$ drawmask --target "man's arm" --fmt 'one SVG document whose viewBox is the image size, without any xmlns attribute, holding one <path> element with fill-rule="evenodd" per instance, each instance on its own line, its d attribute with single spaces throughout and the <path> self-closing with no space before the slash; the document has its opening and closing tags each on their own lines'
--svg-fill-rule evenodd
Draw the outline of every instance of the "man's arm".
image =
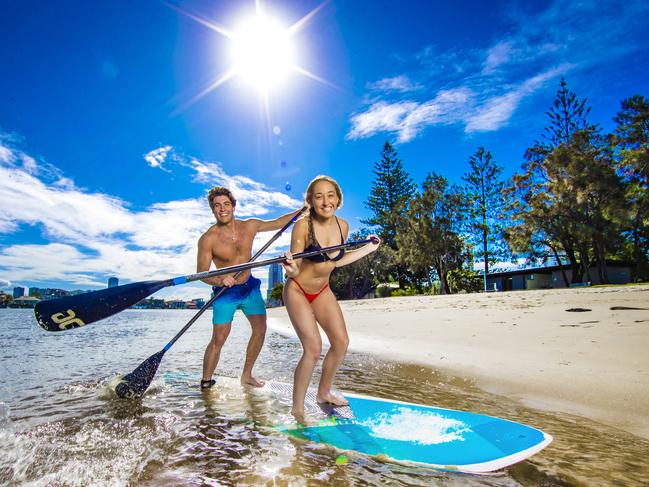
<svg viewBox="0 0 649 487">
<path fill-rule="evenodd" d="M 272 220 L 263 220 L 252 218 L 247 220 L 248 224 L 254 225 L 255 232 L 264 232 L 269 231 L 278 230 L 285 226 L 293 217 L 298 210 L 280 216 L 279 218 Z"/>
<path fill-rule="evenodd" d="M 212 262 L 212 253 L 211 242 L 212 238 L 207 234 L 203 234 L 198 241 L 197 264 L 197 272 L 204 272 L 209 270 Z M 222 286 L 224 276 L 215 276 L 215 277 L 203 279 L 200 281 L 213 286 Z"/>
</svg>

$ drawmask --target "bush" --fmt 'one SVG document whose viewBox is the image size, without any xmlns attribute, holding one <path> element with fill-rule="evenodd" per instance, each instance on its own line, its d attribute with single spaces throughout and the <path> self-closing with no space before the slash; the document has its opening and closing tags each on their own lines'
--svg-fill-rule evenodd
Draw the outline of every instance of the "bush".
<svg viewBox="0 0 649 487">
<path fill-rule="evenodd" d="M 414 287 L 409 286 L 403 289 L 396 289 L 392 290 L 391 296 L 395 297 L 402 296 L 414 296 L 420 294 L 422 294 Z"/>
<path fill-rule="evenodd" d="M 390 297 L 392 294 L 392 288 L 387 286 L 376 287 L 376 291 L 375 293 L 377 298 L 383 298 Z"/>
</svg>

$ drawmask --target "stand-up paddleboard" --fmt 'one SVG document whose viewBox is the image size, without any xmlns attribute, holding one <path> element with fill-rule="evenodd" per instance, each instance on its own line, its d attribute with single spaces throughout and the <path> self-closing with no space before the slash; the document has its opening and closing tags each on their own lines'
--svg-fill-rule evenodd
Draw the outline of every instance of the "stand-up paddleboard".
<svg viewBox="0 0 649 487">
<path fill-rule="evenodd" d="M 342 450 L 351 450 L 387 461 L 425 466 L 431 468 L 472 473 L 486 473 L 506 467 L 530 457 L 544 448 L 553 440 L 551 436 L 537 429 L 511 421 L 485 415 L 414 404 L 349 393 L 342 394 L 349 403 L 347 407 L 320 406 L 315 401 L 315 391 L 309 389 L 305 406 L 308 413 L 320 409 L 327 417 L 314 426 L 305 426 L 294 424 L 277 426 L 278 430 L 295 438 L 330 445 Z M 291 396 L 291 386 L 271 381 L 263 387 L 276 397 L 284 399 Z"/>
<path fill-rule="evenodd" d="M 247 392 L 261 395 L 280 403 L 280 408 L 270 407 L 264 423 L 270 420 L 275 430 L 302 440 L 329 445 L 341 450 L 350 450 L 371 456 L 383 461 L 423 466 L 429 468 L 478 474 L 491 472 L 527 459 L 547 446 L 553 440 L 550 435 L 529 426 L 491 416 L 384 399 L 345 392 L 343 396 L 349 401 L 349 406 L 336 408 L 316 403 L 316 390 L 311 388 L 307 391 L 305 406 L 307 415 L 318 420 L 315 426 L 304 426 L 293 423 L 286 425 L 292 401 L 292 384 L 269 381 L 261 388 L 245 388 Z M 229 401 L 236 397 L 238 391 L 244 393 L 238 379 L 219 376 L 213 389 L 199 392 L 208 394 L 225 391 Z M 198 391 L 194 374 L 166 372 L 163 377 L 167 383 L 181 383 Z"/>
</svg>

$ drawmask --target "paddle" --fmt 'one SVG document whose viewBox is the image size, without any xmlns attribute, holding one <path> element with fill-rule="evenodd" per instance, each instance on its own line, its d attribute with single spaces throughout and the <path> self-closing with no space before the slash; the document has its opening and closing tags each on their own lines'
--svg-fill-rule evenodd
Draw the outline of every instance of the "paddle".
<svg viewBox="0 0 649 487">
<path fill-rule="evenodd" d="M 128 398 L 140 396 L 144 393 L 151 383 L 154 377 L 160 363 L 165 353 L 185 332 L 212 304 L 226 289 L 224 287 L 209 300 L 172 339 L 164 348 L 144 361 L 132 372 L 123 377 L 121 381 L 115 386 L 115 392 L 119 398 Z M 307 252 L 293 255 L 294 259 L 302 258 L 338 249 L 374 242 L 375 238 L 367 240 L 329 247 L 325 248 L 320 251 Z M 286 258 L 280 257 L 259 262 L 254 267 L 277 262 L 283 262 Z M 271 241 L 252 258 L 253 261 L 272 241 Z M 248 265 L 246 263 L 238 266 L 233 266 L 228 269 L 237 267 L 241 268 Z M 252 268 L 252 265 L 240 270 L 238 274 L 247 268 Z"/>
<path fill-rule="evenodd" d="M 124 310 L 146 297 L 165 287 L 171 286 L 268 265 L 285 261 L 285 257 L 282 256 L 257 262 L 251 262 L 161 281 L 147 281 L 129 284 L 87 293 L 39 302 L 34 309 L 37 322 L 44 329 L 48 331 L 62 331 L 80 327 L 95 322 Z M 374 240 L 368 239 L 327 247 L 317 250 L 295 254 L 292 258 L 297 259 L 307 258 L 312 256 L 367 244 Z"/>
</svg>

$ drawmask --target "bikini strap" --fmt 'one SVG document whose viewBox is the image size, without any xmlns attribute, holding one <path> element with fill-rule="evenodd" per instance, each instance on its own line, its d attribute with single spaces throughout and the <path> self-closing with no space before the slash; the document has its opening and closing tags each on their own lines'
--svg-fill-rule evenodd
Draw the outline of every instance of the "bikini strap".
<svg viewBox="0 0 649 487">
<path fill-rule="evenodd" d="M 337 216 L 334 215 L 335 218 L 338 225 L 341 238 L 341 244 L 344 243 L 344 237 L 343 235 L 341 226 L 337 217 Z"/>
</svg>

